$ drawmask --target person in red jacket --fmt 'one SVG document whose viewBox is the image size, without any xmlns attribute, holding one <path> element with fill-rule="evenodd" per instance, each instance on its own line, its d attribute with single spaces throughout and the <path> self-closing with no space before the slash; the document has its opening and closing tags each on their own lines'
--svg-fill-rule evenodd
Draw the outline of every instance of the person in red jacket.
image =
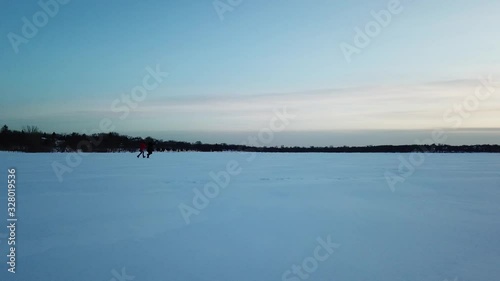
<svg viewBox="0 0 500 281">
<path fill-rule="evenodd" d="M 137 158 L 139 158 L 141 154 L 143 157 L 144 158 L 145 158 L 145 154 L 143 153 L 145 153 L 146 145 L 144 142 L 141 142 L 140 147 L 140 152 L 137 156 Z"/>
</svg>

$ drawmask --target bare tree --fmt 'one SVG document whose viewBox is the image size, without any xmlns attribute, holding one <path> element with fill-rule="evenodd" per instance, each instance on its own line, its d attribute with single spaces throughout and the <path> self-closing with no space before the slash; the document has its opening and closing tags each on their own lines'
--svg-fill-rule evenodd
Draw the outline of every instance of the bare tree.
<svg viewBox="0 0 500 281">
<path fill-rule="evenodd" d="M 30 134 L 41 134 L 41 132 L 37 126 L 32 126 L 28 125 L 28 126 L 23 127 L 22 132 L 24 132 Z"/>
</svg>

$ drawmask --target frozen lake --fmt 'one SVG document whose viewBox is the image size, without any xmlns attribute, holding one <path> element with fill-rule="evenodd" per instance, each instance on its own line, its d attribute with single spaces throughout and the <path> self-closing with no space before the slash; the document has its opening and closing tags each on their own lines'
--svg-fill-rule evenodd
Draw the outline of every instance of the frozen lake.
<svg viewBox="0 0 500 281">
<path fill-rule="evenodd" d="M 411 175 L 407 174 L 391 190 L 386 178 L 387 172 L 402 177 L 401 159 L 411 159 L 409 154 L 252 154 L 230 153 L 154 153 L 151 159 L 137 159 L 134 154 L 89 154 L 77 160 L 73 153 L 67 164 L 68 154 L 28 154 L 0 152 L 1 174 L 5 186 L 0 194 L 3 221 L 0 233 L 1 280 L 82 281 L 148 281 L 171 280 L 202 281 L 296 280 L 388 281 L 499 280 L 500 273 L 500 154 L 428 154 Z M 16 168 L 16 274 L 7 273 L 7 168 Z"/>
</svg>

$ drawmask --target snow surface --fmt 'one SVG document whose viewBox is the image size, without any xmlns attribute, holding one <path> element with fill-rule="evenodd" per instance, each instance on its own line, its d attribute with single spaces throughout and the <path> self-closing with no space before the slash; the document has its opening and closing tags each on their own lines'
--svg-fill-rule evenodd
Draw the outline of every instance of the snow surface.
<svg viewBox="0 0 500 281">
<path fill-rule="evenodd" d="M 396 172 L 400 161 L 397 154 L 257 154 L 254 159 L 239 153 L 154 153 L 151 159 L 137 159 L 133 153 L 91 154 L 83 157 L 82 162 L 59 181 L 52 168 L 54 161 L 64 164 L 68 154 L 0 153 L 1 180 L 5 186 L 0 194 L 2 225 L 6 225 L 7 167 L 15 167 L 17 171 L 17 274 L 7 273 L 7 252 L 5 235 L 0 237 L 1 280 L 84 281 L 235 280 L 285 280 L 283 274 L 313 256 L 321 238 L 341 245 L 325 260 L 319 261 L 306 280 L 387 281 L 500 280 L 500 154 L 435 154 L 426 156 L 425 163 L 403 183 L 398 184 L 394 192 L 389 188 L 383 173 L 387 171 Z M 181 203 L 193 206 L 194 189 L 202 190 L 212 180 L 208 173 L 223 171 L 230 161 L 237 161 L 242 169 L 240 174 L 232 176 L 230 184 L 203 209 L 187 225 L 179 209 Z M 294 274 L 284 276 L 290 280 L 305 280 Z M 2 226 L 0 233 L 6 234 L 6 228 Z"/>
</svg>

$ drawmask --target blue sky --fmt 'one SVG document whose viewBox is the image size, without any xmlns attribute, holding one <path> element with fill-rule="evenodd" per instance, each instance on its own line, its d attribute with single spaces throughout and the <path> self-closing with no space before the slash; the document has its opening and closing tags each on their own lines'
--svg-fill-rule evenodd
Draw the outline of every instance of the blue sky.
<svg viewBox="0 0 500 281">
<path fill-rule="evenodd" d="M 90 1 L 73 0 L 59 8 L 27 43 L 20 44 L 16 55 L 8 34 L 23 36 L 23 16 L 33 23 L 33 15 L 43 10 L 37 1 L 1 1 L 0 50 L 0 121 L 14 128 L 35 124 L 45 131 L 95 131 L 103 118 L 111 119 L 117 132 L 191 141 L 240 142 L 265 127 L 273 117 L 273 110 L 285 107 L 296 115 L 283 134 L 291 137 L 277 137 L 274 144 L 333 145 L 393 143 L 411 143 L 420 136 L 425 137 L 434 127 L 450 130 L 450 143 L 498 143 L 500 92 L 498 85 L 500 58 L 499 16 L 500 2 L 491 0 L 469 1 L 462 0 L 424 1 L 400 0 L 401 13 L 391 15 L 391 21 L 348 63 L 339 45 L 343 43 L 354 45 L 355 27 L 363 29 L 374 19 L 371 13 L 389 9 L 390 1 L 305 1 L 301 0 L 273 1 L 243 1 L 219 17 L 212 1 Z M 113 110 L 112 104 L 142 84 L 150 69 L 158 67 L 169 75 L 142 99 L 126 118 Z M 456 106 L 473 97 L 481 77 L 488 77 L 490 94 L 467 112 L 460 114 Z"/>
</svg>

